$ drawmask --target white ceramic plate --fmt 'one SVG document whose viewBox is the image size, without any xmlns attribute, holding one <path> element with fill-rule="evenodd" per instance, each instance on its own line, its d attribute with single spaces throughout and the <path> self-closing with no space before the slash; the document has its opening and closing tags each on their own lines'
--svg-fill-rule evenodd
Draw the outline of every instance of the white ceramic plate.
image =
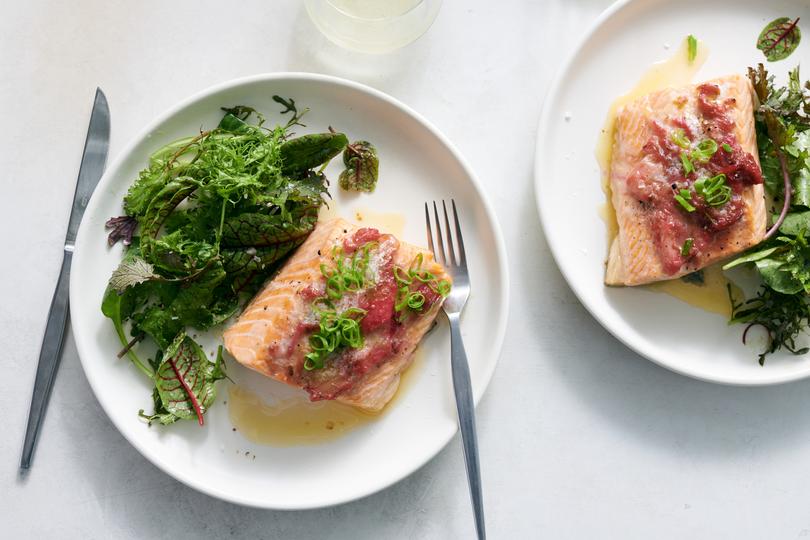
<svg viewBox="0 0 810 540">
<path fill-rule="evenodd" d="M 338 212 L 350 218 L 357 207 L 405 215 L 404 240 L 424 245 L 423 201 L 454 197 L 461 213 L 473 289 L 462 324 L 476 401 L 480 399 L 493 373 L 504 336 L 508 307 L 508 279 L 505 250 L 498 225 L 475 176 L 452 145 L 422 117 L 394 99 L 363 85 L 326 76 L 290 73 L 253 76 L 219 85 L 188 99 L 153 122 L 118 157 L 101 180 L 89 204 L 79 232 L 71 277 L 71 319 L 83 367 L 97 398 L 117 428 L 146 458 L 179 480 L 213 496 L 246 505 L 280 509 L 301 509 L 333 505 L 368 495 L 405 477 L 432 458 L 451 439 L 457 428 L 449 361 L 449 335 L 443 320 L 421 345 L 422 364 L 409 387 L 386 415 L 332 442 L 313 446 L 277 447 L 254 444 L 233 431 L 223 400 L 227 398 L 226 381 L 219 383 L 220 394 L 202 429 L 194 422 L 180 422 L 169 427 L 147 426 L 137 418 L 138 409 L 151 410 L 150 382 L 125 360 L 115 359 L 120 347 L 110 322 L 102 316 L 99 308 L 107 279 L 120 260 L 121 247 L 107 248 L 103 222 L 110 216 L 121 215 L 121 199 L 152 151 L 170 141 L 216 124 L 222 115 L 220 107 L 246 103 L 266 113 L 270 122 L 281 121 L 271 95 L 289 96 L 311 109 L 298 133 L 325 131 L 331 125 L 352 137 L 372 140 L 380 151 L 381 178 L 375 194 L 342 198 Z M 256 390 L 278 390 L 278 384 L 231 362 L 228 369 L 234 378 Z M 335 180 L 341 166 L 336 159 L 327 172 Z"/>
<path fill-rule="evenodd" d="M 595 157 L 596 140 L 612 101 L 632 88 L 653 63 L 669 58 L 688 33 L 706 42 L 710 53 L 695 82 L 730 73 L 745 73 L 745 68 L 765 59 L 755 47 L 756 38 L 766 23 L 780 16 L 801 17 L 800 25 L 810 23 L 810 10 L 806 2 L 745 0 L 684 0 L 676 2 L 660 0 L 637 0 L 616 3 L 599 18 L 559 73 L 545 101 L 539 126 L 535 171 L 535 187 L 542 224 L 553 255 L 571 288 L 596 319 L 626 345 L 662 366 L 699 379 L 729 384 L 756 385 L 784 382 L 810 376 L 810 358 L 784 354 L 770 355 L 764 368 L 757 364 L 757 354 L 763 343 L 741 344 L 741 326 L 728 326 L 722 316 L 704 312 L 667 295 L 638 288 L 607 288 L 603 286 L 604 264 L 607 252 L 605 225 L 597 211 L 605 199 L 600 186 L 600 172 Z M 810 31 L 795 53 L 784 61 L 768 64 L 769 70 L 784 82 L 786 71 L 799 63 L 810 66 Z M 810 71 L 804 70 L 803 79 L 808 79 Z"/>
</svg>

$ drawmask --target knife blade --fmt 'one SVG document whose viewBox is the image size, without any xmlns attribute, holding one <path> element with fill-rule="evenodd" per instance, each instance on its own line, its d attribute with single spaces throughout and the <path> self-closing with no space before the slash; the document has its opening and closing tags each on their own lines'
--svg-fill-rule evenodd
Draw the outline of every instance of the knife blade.
<svg viewBox="0 0 810 540">
<path fill-rule="evenodd" d="M 27 471 L 30 467 L 40 428 L 45 415 L 51 391 L 60 361 L 68 317 L 68 287 L 71 263 L 78 228 L 89 200 L 103 172 L 106 161 L 109 143 L 110 125 L 109 109 L 106 98 L 101 89 L 97 87 L 85 143 L 64 245 L 62 265 L 50 308 L 40 354 L 21 458 L 20 468 Z"/>
</svg>

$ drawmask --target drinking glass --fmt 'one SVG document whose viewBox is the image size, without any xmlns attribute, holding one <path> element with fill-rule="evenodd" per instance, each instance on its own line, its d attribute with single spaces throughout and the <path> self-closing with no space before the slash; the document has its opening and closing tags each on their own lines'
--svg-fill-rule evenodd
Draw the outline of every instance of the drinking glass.
<svg viewBox="0 0 810 540">
<path fill-rule="evenodd" d="M 305 5 L 310 17 L 314 23 L 325 36 L 335 43 L 346 48 L 362 52 L 379 54 L 393 51 L 410 43 L 426 32 L 435 19 L 443 0 L 306 0 Z"/>
</svg>

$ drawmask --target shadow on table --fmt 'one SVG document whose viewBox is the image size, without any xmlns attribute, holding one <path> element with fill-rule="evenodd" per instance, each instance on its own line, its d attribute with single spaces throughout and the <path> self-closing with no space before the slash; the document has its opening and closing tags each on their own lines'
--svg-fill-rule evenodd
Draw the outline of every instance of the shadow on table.
<svg viewBox="0 0 810 540">
<path fill-rule="evenodd" d="M 549 363 L 556 380 L 577 395 L 578 400 L 594 409 L 597 415 L 627 436 L 642 439 L 667 451 L 680 454 L 686 452 L 702 460 L 725 460 L 762 454 L 775 455 L 810 435 L 810 380 L 769 387 L 736 387 L 707 383 L 676 374 L 656 365 L 628 349 L 605 330 L 586 311 L 573 294 L 550 255 L 544 236 L 537 225 L 524 241 L 534 250 L 547 255 L 539 257 L 547 267 L 542 273 L 544 280 L 537 280 L 538 268 L 520 260 L 512 261 L 517 274 L 513 279 L 524 287 L 521 294 L 541 302 L 547 316 L 555 319 L 546 325 L 547 331 L 534 333 L 535 349 L 545 351 L 543 361 Z M 520 209 L 523 223 L 538 223 L 536 206 L 532 197 L 525 199 Z"/>
</svg>

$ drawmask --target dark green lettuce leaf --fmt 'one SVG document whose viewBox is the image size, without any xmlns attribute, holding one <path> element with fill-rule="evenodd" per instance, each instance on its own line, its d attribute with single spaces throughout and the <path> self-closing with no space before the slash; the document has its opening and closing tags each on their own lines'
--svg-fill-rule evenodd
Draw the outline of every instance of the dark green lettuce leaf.
<svg viewBox="0 0 810 540">
<path fill-rule="evenodd" d="M 293 241 L 276 244 L 272 246 L 260 248 L 253 248 L 223 249 L 221 253 L 224 267 L 228 273 L 240 274 L 246 272 L 268 272 L 275 268 L 274 264 L 283 258 L 304 241 L 303 239 Z"/>
<path fill-rule="evenodd" d="M 194 240 L 189 237 L 188 230 L 184 228 L 162 236 L 150 242 L 150 258 L 158 269 L 172 273 L 193 274 L 205 267 L 218 256 L 218 251 L 216 246 L 204 240 Z"/>
<path fill-rule="evenodd" d="M 796 236 L 800 234 L 806 234 L 810 229 L 810 211 L 804 211 L 802 212 L 796 212 L 788 214 L 781 225 L 779 231 L 785 235 Z"/>
<path fill-rule="evenodd" d="M 140 218 L 141 250 L 144 259 L 153 264 L 160 264 L 152 256 L 152 251 L 159 232 L 164 222 L 173 210 L 197 188 L 197 183 L 191 179 L 184 177 L 172 181 L 161 189 L 152 199 L 144 215 Z"/>
<path fill-rule="evenodd" d="M 182 331 L 183 327 L 179 317 L 175 316 L 168 310 L 157 304 L 153 304 L 146 307 L 144 310 L 133 317 L 133 330 L 147 335 L 162 349 L 168 347 L 171 342 L 178 333 Z"/>
<path fill-rule="evenodd" d="M 283 243 L 303 241 L 314 229 L 317 218 L 317 212 L 312 212 L 292 220 L 285 218 L 281 214 L 271 215 L 256 213 L 247 213 L 232 217 L 225 221 L 221 241 L 222 247 L 239 247 L 244 246 L 265 247 Z"/>
<path fill-rule="evenodd" d="M 334 132 L 304 135 L 284 142 L 279 149 L 282 162 L 282 172 L 287 175 L 300 173 L 308 170 L 317 168 L 328 162 L 342 151 L 348 145 L 348 140 L 345 134 Z"/>
<path fill-rule="evenodd" d="M 798 217 L 787 223 L 786 229 L 790 231 L 798 231 L 795 236 L 781 236 L 774 238 L 728 263 L 722 268 L 727 269 L 746 263 L 754 263 L 764 283 L 774 291 L 784 294 L 796 294 L 800 292 L 810 293 L 810 246 L 805 238 L 806 224 Z"/>
<path fill-rule="evenodd" d="M 183 326 L 191 326 L 203 330 L 208 328 L 221 321 L 217 315 L 211 312 L 211 308 L 219 298 L 218 287 L 226 278 L 226 272 L 221 262 L 217 261 L 206 269 L 197 278 L 182 284 L 177 295 L 168 308 L 171 315 L 177 317 Z M 225 308 L 219 307 L 220 311 Z"/>
<path fill-rule="evenodd" d="M 785 261 L 778 258 L 763 258 L 756 261 L 755 264 L 765 284 L 775 291 L 784 294 L 795 294 L 805 289 L 802 282 L 793 275 L 791 271 L 791 267 Z"/>
</svg>

